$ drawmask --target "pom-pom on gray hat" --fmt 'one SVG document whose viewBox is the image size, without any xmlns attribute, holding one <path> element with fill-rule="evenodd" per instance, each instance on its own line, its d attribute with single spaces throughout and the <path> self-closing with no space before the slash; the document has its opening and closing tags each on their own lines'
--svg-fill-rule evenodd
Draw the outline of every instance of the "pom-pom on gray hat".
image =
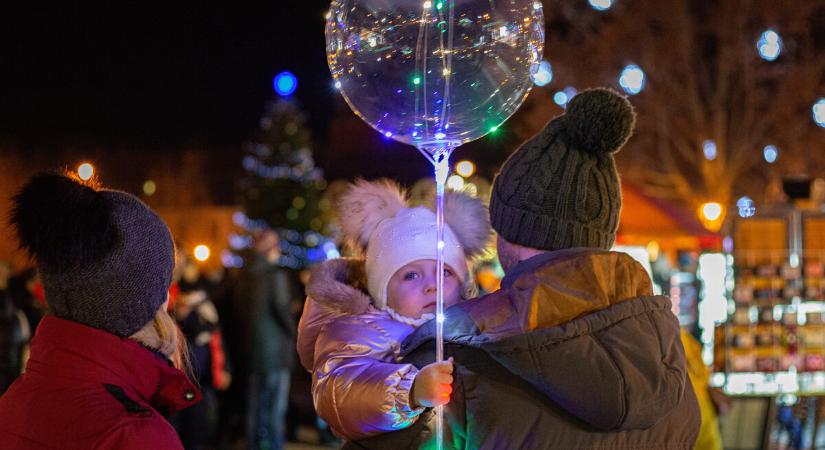
<svg viewBox="0 0 825 450">
<path fill-rule="evenodd" d="M 631 134 L 635 121 L 634 109 L 625 98 L 609 89 L 594 89 L 581 92 L 569 102 L 566 113 L 551 120 L 540 133 L 526 142 L 509 157 L 494 180 L 490 204 L 491 224 L 500 236 L 509 242 L 531 248 L 550 250 L 580 247 L 610 249 L 615 241 L 621 207 L 621 189 L 613 154 L 619 151 Z"/>
<path fill-rule="evenodd" d="M 21 246 L 34 257 L 43 282 L 47 302 L 53 315 L 107 331 L 122 337 L 129 337 L 152 320 L 160 306 L 166 301 L 175 262 L 175 249 L 170 231 L 160 217 L 136 197 L 125 192 L 101 189 L 67 175 L 55 173 L 41 173 L 31 178 L 15 197 L 10 219 L 18 234 Z"/>
</svg>

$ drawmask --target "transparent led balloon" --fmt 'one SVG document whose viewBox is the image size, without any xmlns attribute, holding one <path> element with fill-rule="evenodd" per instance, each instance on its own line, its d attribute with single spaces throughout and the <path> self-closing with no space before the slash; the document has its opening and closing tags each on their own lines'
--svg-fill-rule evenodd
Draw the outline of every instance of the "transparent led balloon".
<svg viewBox="0 0 825 450">
<path fill-rule="evenodd" d="M 328 62 L 335 82 L 354 111 L 364 120 L 384 135 L 419 148 L 448 145 L 452 147 L 477 139 L 494 130 L 518 109 L 532 86 L 531 74 L 537 71 L 542 58 L 544 26 L 541 2 L 530 0 L 459 0 L 449 1 L 417 0 L 337 0 L 332 2 L 326 28 Z"/>
<path fill-rule="evenodd" d="M 385 136 L 414 146 L 433 163 L 436 186 L 437 267 L 436 318 L 436 361 L 443 361 L 444 192 L 449 172 L 449 157 L 456 147 L 493 131 L 516 111 L 523 102 L 533 85 L 532 77 L 539 69 L 543 51 L 544 27 L 542 4 L 534 0 L 333 0 L 326 25 L 327 56 L 334 83 L 356 114 Z M 440 450 L 444 442 L 443 407 L 436 407 L 436 448 Z"/>
</svg>

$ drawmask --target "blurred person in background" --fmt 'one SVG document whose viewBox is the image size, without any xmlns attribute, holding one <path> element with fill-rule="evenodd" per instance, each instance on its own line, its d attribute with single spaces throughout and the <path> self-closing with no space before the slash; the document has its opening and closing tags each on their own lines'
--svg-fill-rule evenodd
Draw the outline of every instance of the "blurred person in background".
<svg viewBox="0 0 825 450">
<path fill-rule="evenodd" d="M 216 418 L 216 409 L 215 392 L 226 390 L 231 382 L 231 376 L 226 365 L 226 359 L 221 334 L 218 312 L 208 295 L 210 284 L 200 273 L 199 267 L 188 258 L 184 257 L 178 259 L 182 266 L 179 272 L 181 276 L 177 283 L 178 291 L 172 308 L 173 314 L 188 343 L 193 374 L 201 390 L 203 398 L 199 403 L 178 413 L 172 420 L 186 450 L 198 450 L 207 448 L 207 444 L 215 438 Z"/>
<path fill-rule="evenodd" d="M 243 345 L 245 357 L 242 362 L 247 376 L 246 432 L 248 448 L 254 449 L 279 450 L 283 448 L 285 437 L 285 418 L 288 402 L 291 370 L 294 364 L 296 326 L 291 310 L 291 304 L 295 294 L 291 274 L 289 270 L 277 264 L 280 254 L 280 241 L 276 232 L 270 229 L 256 231 L 252 251 L 244 256 L 245 263 L 235 287 L 234 304 L 237 324 L 244 332 Z"/>
<path fill-rule="evenodd" d="M 25 348 L 30 338 L 30 330 L 25 315 L 15 307 L 8 291 L 8 283 L 11 273 L 11 266 L 5 262 L 0 262 L 0 395 L 2 395 L 20 373 L 22 368 Z"/>
<path fill-rule="evenodd" d="M 36 268 L 26 268 L 8 280 L 8 290 L 15 307 L 25 315 L 32 333 L 34 333 L 41 319 L 47 311 L 47 305 L 43 286 Z"/>
</svg>

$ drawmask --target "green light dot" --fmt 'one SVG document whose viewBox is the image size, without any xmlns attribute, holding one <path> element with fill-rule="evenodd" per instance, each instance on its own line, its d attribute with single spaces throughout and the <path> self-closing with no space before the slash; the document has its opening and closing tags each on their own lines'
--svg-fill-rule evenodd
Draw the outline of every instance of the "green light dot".
<svg viewBox="0 0 825 450">
<path fill-rule="evenodd" d="M 490 133 L 494 133 L 498 131 L 498 126 L 494 126 L 489 129 Z"/>
<path fill-rule="evenodd" d="M 443 6 L 443 2 L 438 2 L 436 6 L 438 10 L 441 10 Z"/>
<path fill-rule="evenodd" d="M 413 80 L 413 84 L 418 85 L 419 85 L 421 81 L 420 77 L 415 77 Z"/>
</svg>

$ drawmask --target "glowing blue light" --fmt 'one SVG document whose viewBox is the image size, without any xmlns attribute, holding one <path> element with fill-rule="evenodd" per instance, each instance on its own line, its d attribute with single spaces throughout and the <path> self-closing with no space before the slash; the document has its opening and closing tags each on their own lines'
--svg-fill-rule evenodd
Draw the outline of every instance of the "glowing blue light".
<svg viewBox="0 0 825 450">
<path fill-rule="evenodd" d="M 764 160 L 770 164 L 774 163 L 777 159 L 778 155 L 778 150 L 776 146 L 772 145 L 766 145 L 763 150 Z"/>
<path fill-rule="evenodd" d="M 745 218 L 751 217 L 756 214 L 756 209 L 753 200 L 746 196 L 742 196 L 737 202 L 737 209 L 738 207 L 740 217 Z"/>
<path fill-rule="evenodd" d="M 812 109 L 813 117 L 816 124 L 821 127 L 825 127 L 825 98 L 820 98 L 814 105 Z"/>
<path fill-rule="evenodd" d="M 604 11 L 608 9 L 612 6 L 613 2 L 613 0 L 588 0 L 588 3 L 595 9 L 599 11 Z"/>
<path fill-rule="evenodd" d="M 553 99 L 556 104 L 562 107 L 565 107 L 568 101 L 568 97 L 563 91 L 559 91 L 554 94 Z"/>
<path fill-rule="evenodd" d="M 760 57 L 768 61 L 773 61 L 777 59 L 781 52 L 782 48 L 782 38 L 774 31 L 769 29 L 762 33 L 762 34 L 757 42 L 757 47 Z"/>
<path fill-rule="evenodd" d="M 297 87 L 297 79 L 294 74 L 288 71 L 283 71 L 276 76 L 273 80 L 273 86 L 277 94 L 283 97 L 287 97 L 294 93 Z"/>
<path fill-rule="evenodd" d="M 337 89 L 340 89 L 342 85 L 342 83 L 341 82 L 336 80 L 334 83 L 334 87 Z"/>
<path fill-rule="evenodd" d="M 716 159 L 717 153 L 717 146 L 713 140 L 705 140 L 703 143 L 703 152 L 706 159 L 711 161 Z"/>
<path fill-rule="evenodd" d="M 642 91 L 645 85 L 645 75 L 642 69 L 638 66 L 634 64 L 630 64 L 623 69 L 620 75 L 619 84 L 625 92 L 632 96 Z"/>
<path fill-rule="evenodd" d="M 553 75 L 552 68 L 549 62 L 544 59 L 539 65 L 538 69 L 535 73 L 531 75 L 534 83 L 535 84 L 540 87 L 544 86 L 548 84 L 552 81 Z"/>
<path fill-rule="evenodd" d="M 446 134 L 440 132 L 435 134 L 435 138 L 441 140 L 439 139 L 444 139 L 446 136 Z"/>
<path fill-rule="evenodd" d="M 388 131 L 384 133 L 385 137 L 390 138 L 393 136 L 393 133 L 389 131 Z"/>
</svg>

